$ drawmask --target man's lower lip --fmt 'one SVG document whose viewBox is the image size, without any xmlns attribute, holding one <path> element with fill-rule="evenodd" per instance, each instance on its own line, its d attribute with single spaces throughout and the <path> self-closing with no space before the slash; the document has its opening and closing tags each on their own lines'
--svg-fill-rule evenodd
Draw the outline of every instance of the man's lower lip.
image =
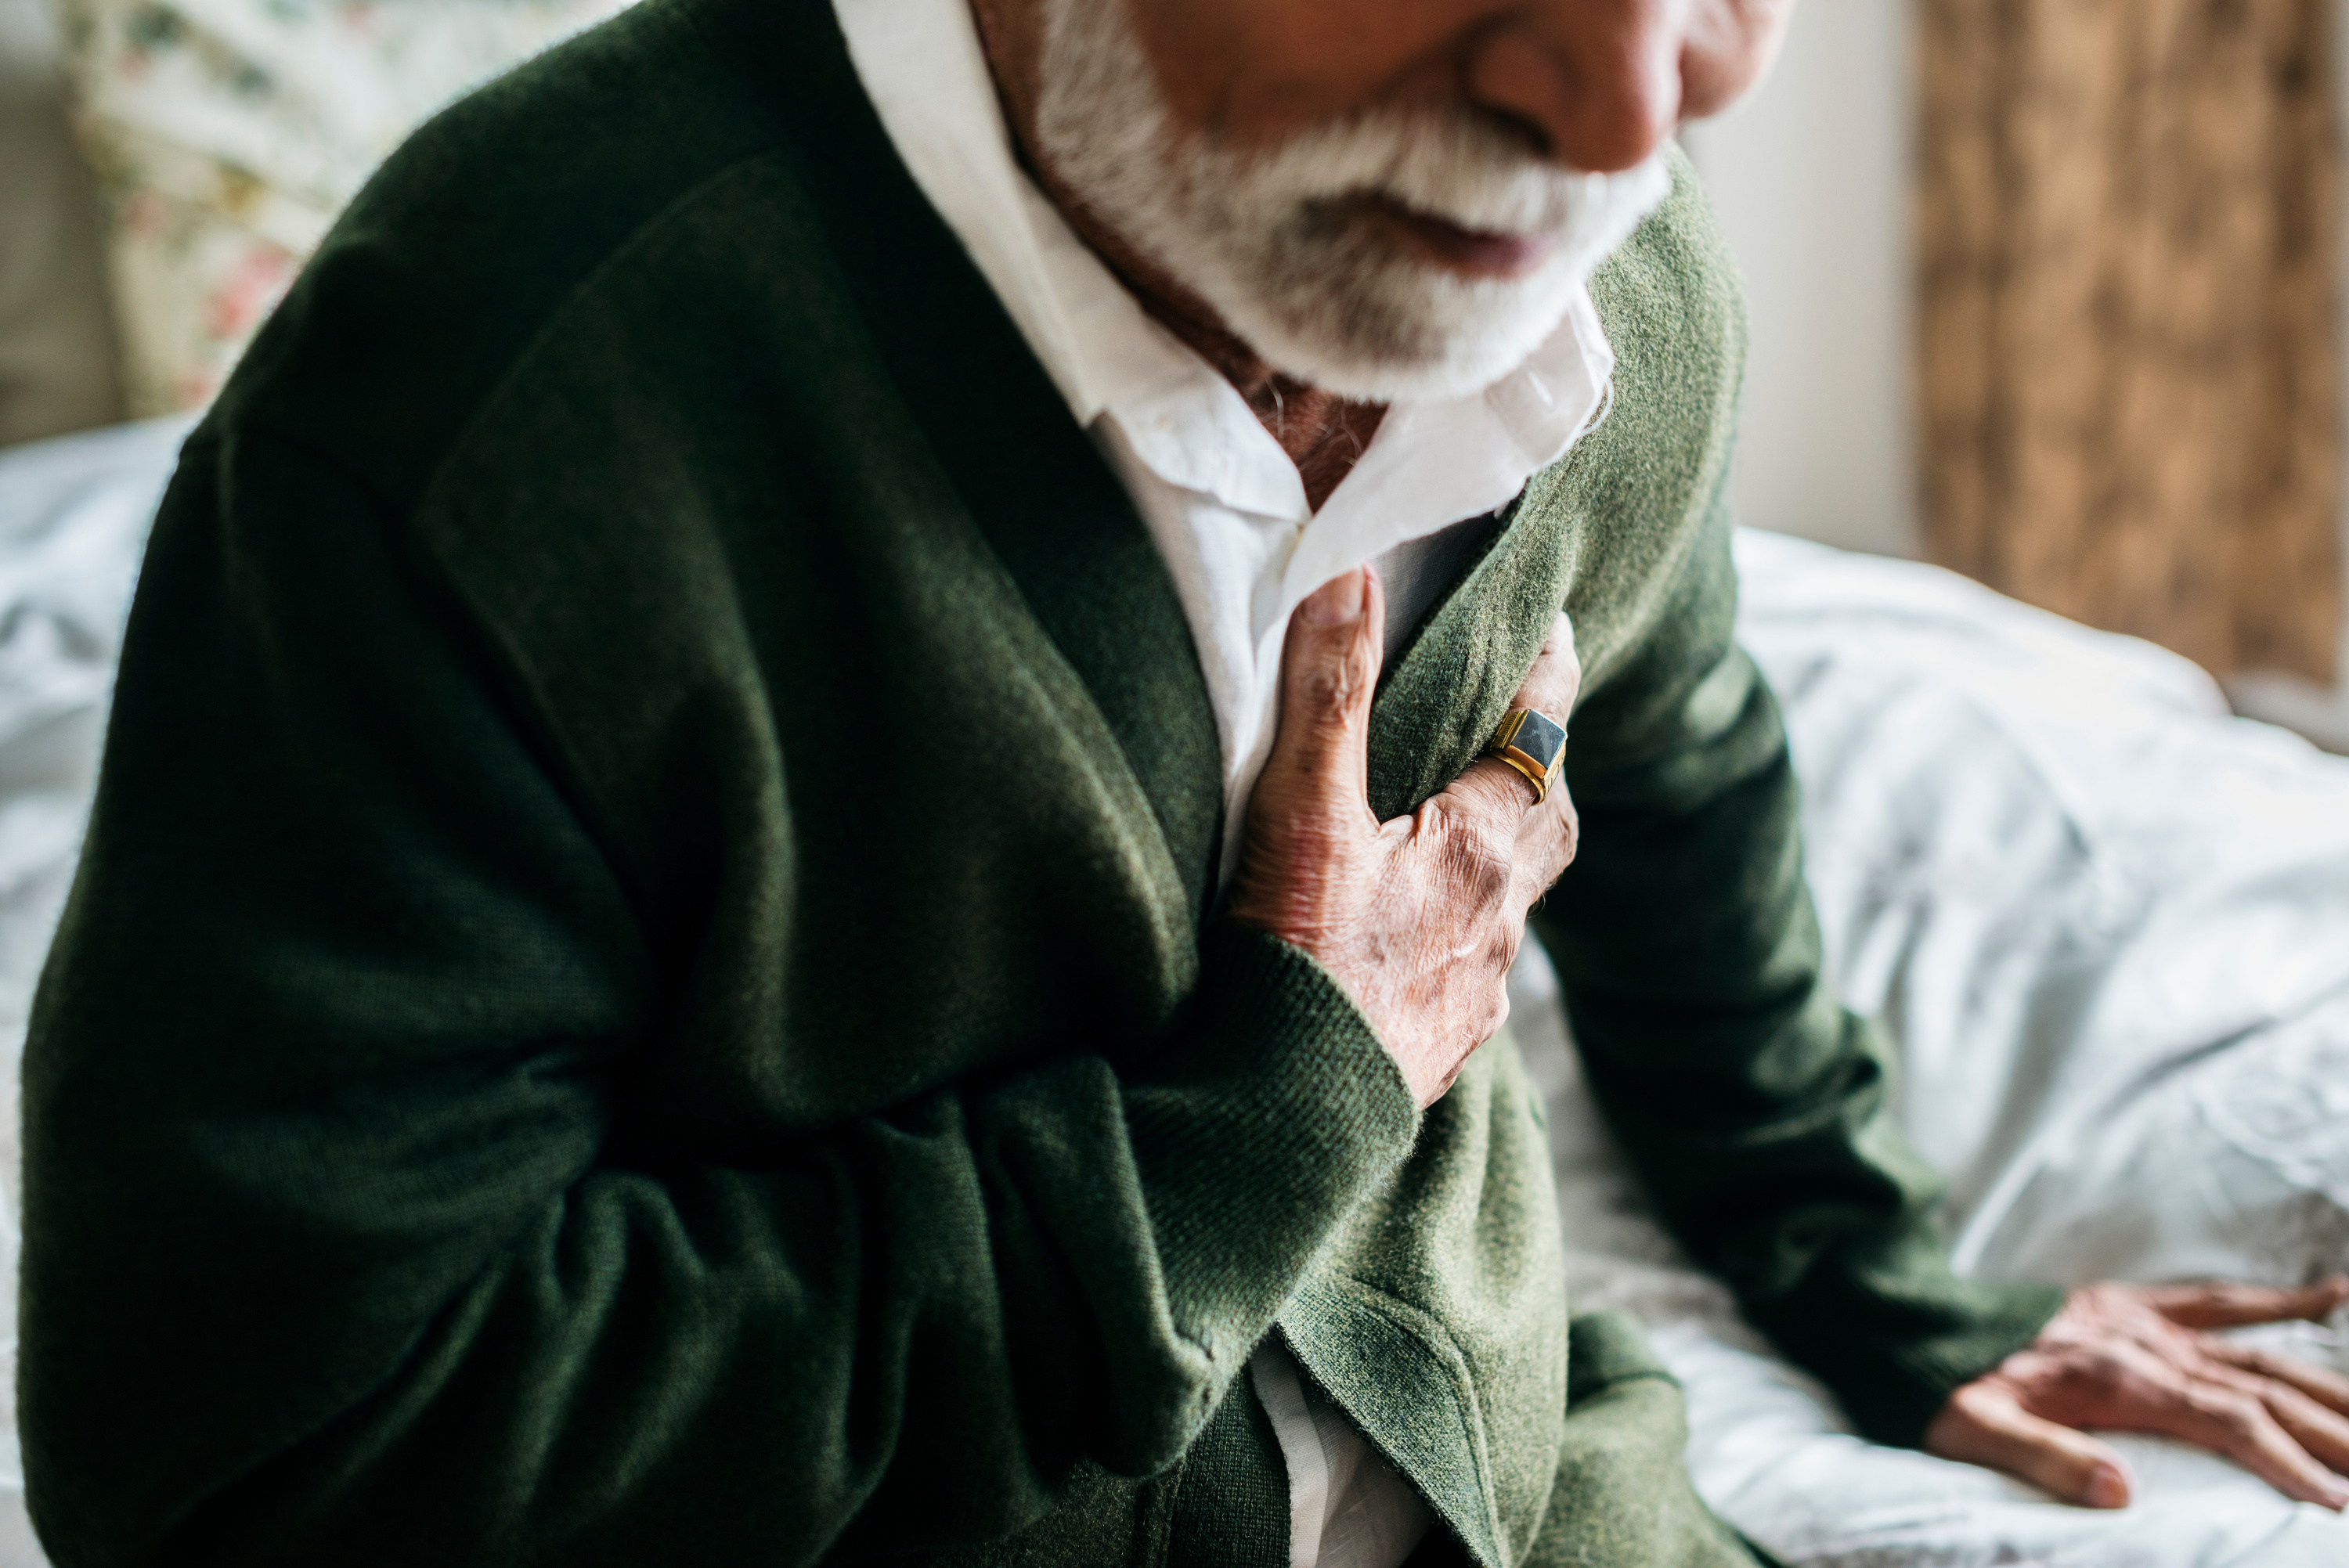
<svg viewBox="0 0 2349 1568">
<path fill-rule="evenodd" d="M 1372 200 L 1370 208 L 1438 263 L 1470 275 L 1499 279 L 1519 279 L 1537 270 L 1555 251 L 1558 240 L 1553 235 L 1518 235 L 1472 231 L 1384 200 Z"/>
</svg>

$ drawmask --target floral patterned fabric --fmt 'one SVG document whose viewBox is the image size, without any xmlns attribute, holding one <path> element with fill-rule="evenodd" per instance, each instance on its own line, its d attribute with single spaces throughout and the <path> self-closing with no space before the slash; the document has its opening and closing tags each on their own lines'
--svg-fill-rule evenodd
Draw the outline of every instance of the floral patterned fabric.
<svg viewBox="0 0 2349 1568">
<path fill-rule="evenodd" d="M 620 9 L 628 0 L 67 0 L 81 137 L 107 201 L 110 270 L 132 412 L 150 415 L 207 402 L 338 211 L 384 156 L 428 115 L 522 59 Z"/>
</svg>

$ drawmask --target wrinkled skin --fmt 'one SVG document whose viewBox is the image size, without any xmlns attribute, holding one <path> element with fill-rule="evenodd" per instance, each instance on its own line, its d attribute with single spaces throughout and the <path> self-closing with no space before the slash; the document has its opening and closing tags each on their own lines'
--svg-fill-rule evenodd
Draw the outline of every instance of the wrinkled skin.
<svg viewBox="0 0 2349 1568">
<path fill-rule="evenodd" d="M 1526 913 L 1574 857 L 1578 824 L 1563 787 L 1537 804 L 1533 788 L 1506 765 L 1486 758 L 1410 816 L 1379 823 L 1367 805 L 1367 724 L 1380 665 L 1382 595 L 1374 573 L 1358 570 L 1319 589 L 1293 616 L 1284 659 L 1282 727 L 1251 802 L 1230 912 L 1310 952 L 1361 1006 L 1423 1108 L 1447 1091 L 1468 1055 L 1506 1019 L 1506 975 L 1523 940 Z M 2349 1500 L 2349 1380 L 2323 1368 L 2230 1343 L 2211 1330 L 2299 1319 L 2323 1321 L 2349 1301 L 2349 1278 L 2290 1291 L 2222 1283 L 2153 1287 L 2106 1283 L 2075 1289 L 2032 1346 L 1954 1393 L 1924 1434 L 1928 1452 L 2005 1471 L 2084 1507 L 2120 1508 L 2131 1501 L 2135 1484 L 2118 1454 L 2083 1429 L 2161 1433 L 2232 1458 L 2292 1498 L 2341 1511 Z M 1562 717 L 1570 712 L 1581 675 L 1563 616 L 1514 703 Z"/>
<path fill-rule="evenodd" d="M 2083 1506 L 2118 1508 L 2129 1502 L 2134 1486 L 2118 1455 L 2080 1428 L 2162 1434 L 2229 1456 L 2290 1497 L 2339 1511 L 2349 1501 L 2349 1380 L 2323 1368 L 2231 1343 L 2209 1330 L 2298 1319 L 2322 1322 L 2349 1298 L 2349 1280 L 2335 1279 L 2302 1290 L 2277 1290 L 2226 1284 L 2148 1287 L 2107 1284 L 2076 1289 L 2033 1346 L 1953 1395 L 1925 1434 L 1928 1451 L 2008 1471 Z"/>
<path fill-rule="evenodd" d="M 1410 818 L 1377 823 L 1366 804 L 1364 756 L 1381 618 L 1374 573 L 1340 576 L 1299 607 L 1288 635 L 1282 721 L 1272 758 L 1251 800 L 1233 913 L 1309 951 L 1357 1000 L 1423 1107 L 1443 1095 L 1471 1051 L 1506 1018 L 1506 973 L 1523 938 L 1526 911 L 1573 857 L 1577 823 L 1562 790 L 1537 810 L 1531 787 L 1500 763 L 1485 759 Z M 1273 145 L 1299 129 L 1371 105 L 1460 100 L 1518 129 L 1533 147 L 1573 168 L 1608 172 L 1638 165 L 1682 122 L 1718 111 L 1746 92 L 1774 57 L 1794 0 L 1128 0 L 1177 124 L 1241 145 Z M 2295 1363 L 2249 1355 L 2202 1331 L 2215 1326 L 2325 1315 L 2349 1295 L 2349 1280 L 2292 1293 L 2220 1284 L 2153 1290 L 2107 1284 L 2078 1289 L 2032 1346 L 1953 1395 L 1927 1432 L 1930 1451 L 2001 1470 L 2088 1506 L 2122 1506 L 2131 1487 L 2119 1458 L 2080 1428 L 2163 1432 L 2236 1458 L 2289 1495 L 2338 1510 L 2349 1497 L 2349 1383 Z M 1031 171 L 1070 222 L 1156 317 L 1229 379 L 1298 466 L 1316 507 L 1341 480 L 1384 413 L 1279 376 L 1187 290 L 1083 209 L 1034 151 L 1040 0 L 971 0 L 998 88 Z M 1568 638 L 1546 650 L 1517 701 L 1566 720 L 1579 680 Z"/>
<path fill-rule="evenodd" d="M 1467 1057 L 1506 1019 L 1506 976 L 1523 940 L 1527 913 L 1574 857 L 1578 822 L 1562 785 L 1539 800 L 1535 786 L 1506 764 L 1487 757 L 1409 816 L 1380 823 L 1367 802 L 1367 742 L 1371 705 L 1380 667 L 1383 600 L 1376 573 L 1356 570 L 1317 590 L 1293 617 L 1284 655 L 1282 725 L 1254 792 L 1230 907 L 1233 917 L 1267 928 L 1309 952 L 1359 1004 L 1423 1108 L 1449 1088 Z M 1515 703 L 1562 718 L 1571 711 L 1581 676 L 1567 620 L 1561 615 Z"/>
<path fill-rule="evenodd" d="M 1639 165 L 1684 120 L 1715 113 L 1745 93 L 1774 57 L 1794 0 L 1133 0 L 1133 15 L 1179 129 L 1213 134 L 1233 147 L 1271 145 L 1304 128 L 1364 107 L 1458 99 L 1520 129 L 1531 144 L 1574 169 L 1609 172 Z M 1076 232 L 1123 278 L 1147 309 L 1227 377 L 1297 463 L 1316 507 L 1334 490 L 1375 430 L 1383 408 L 1348 401 L 1278 374 L 1183 285 L 1082 208 L 1038 152 L 1035 125 L 1042 25 L 1040 0 L 971 0 L 1008 118 L 1032 171 Z"/>
</svg>

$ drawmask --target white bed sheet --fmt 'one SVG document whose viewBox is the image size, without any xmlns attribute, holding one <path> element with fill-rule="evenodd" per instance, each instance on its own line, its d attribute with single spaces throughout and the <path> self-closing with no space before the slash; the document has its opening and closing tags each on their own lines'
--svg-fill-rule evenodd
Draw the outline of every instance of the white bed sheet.
<svg viewBox="0 0 2349 1568">
<path fill-rule="evenodd" d="M 2271 727 L 2233 718 L 2202 671 L 2148 645 L 2087 631 L 1935 570 L 1746 531 L 1736 542 L 1744 603 L 1739 633 L 1782 696 L 1804 789 L 1808 864 L 1837 981 L 1848 1005 L 1886 1021 L 1899 1048 L 1903 1119 L 1914 1141 L 1951 1179 L 1950 1217 L 1960 1266 L 1985 1275 L 2075 1282 L 2224 1275 L 2295 1284 L 2349 1264 L 2349 762 Z M 1689 1392 L 1692 1471 L 1715 1509 L 1790 1562 L 1848 1568 L 2026 1563 L 2181 1568 L 2349 1564 L 2349 1525 L 2315 1508 L 2290 1503 L 2229 1462 L 2155 1439 L 2113 1438 L 2142 1482 L 2137 1505 L 2116 1514 L 2074 1510 L 1982 1470 L 1860 1442 L 1820 1388 L 1775 1358 L 1656 1226 L 1577 1080 L 1543 965 L 1522 969 L 1517 1029 L 1547 1085 L 1577 1303 L 1637 1311 Z M 2277 1346 L 2342 1364 L 2338 1328 L 2261 1330 Z"/>
<path fill-rule="evenodd" d="M 2349 768 L 2282 732 L 2229 718 L 2216 687 L 2194 667 L 2143 645 L 2084 631 L 1933 571 L 1748 532 L 1737 544 L 1747 600 L 1740 631 L 1782 695 L 1806 787 L 1810 868 L 1839 985 L 1853 1006 L 1887 1019 L 1902 1050 L 1904 1117 L 1920 1146 L 1950 1173 L 1961 1262 L 1982 1274 L 2069 1280 L 2220 1274 L 2296 1281 L 2349 1260 Z M 2117 1439 L 2144 1482 L 2144 1501 L 2120 1515 L 2072 1511 L 1984 1472 L 1859 1442 L 1815 1385 L 1774 1358 L 1658 1229 L 1578 1087 L 1544 965 L 1529 958 L 1517 977 L 1516 1029 L 1548 1091 L 1577 1302 L 1642 1315 L 1691 1398 L 1692 1471 L 1717 1509 L 1792 1562 L 1862 1568 L 2035 1563 L 2164 1568 L 2349 1563 L 2349 1526 L 2278 1498 L 2227 1463 L 2145 1439 Z M 41 955 L 65 894 L 93 779 L 102 710 L 141 538 L 186 424 L 165 420 L 0 452 L 0 1269 L 16 1260 L 16 1058 Z M 0 1424 L 0 1568 L 36 1568 L 11 1420 Z M 2339 1359 L 2337 1337 L 2313 1327 L 2278 1336 L 2303 1353 Z M 0 1315 L 13 1387 L 13 1292 Z"/>
<path fill-rule="evenodd" d="M 34 985 L 69 884 L 94 783 L 104 712 L 140 552 L 188 421 L 176 419 L 119 427 L 0 451 L 0 1280 L 10 1282 L 0 1301 L 0 1568 L 46 1568 L 25 1507 L 14 1407 L 20 1162 L 17 1068 Z"/>
</svg>

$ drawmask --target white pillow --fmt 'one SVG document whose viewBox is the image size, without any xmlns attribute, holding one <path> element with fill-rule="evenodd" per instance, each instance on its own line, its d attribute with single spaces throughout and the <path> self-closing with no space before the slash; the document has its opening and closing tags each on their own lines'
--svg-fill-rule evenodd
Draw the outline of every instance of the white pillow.
<svg viewBox="0 0 2349 1568">
<path fill-rule="evenodd" d="M 206 403 L 336 215 L 383 158 L 427 116 L 530 55 L 621 9 L 627 0 L 68 0 L 81 134 L 108 200 L 110 263 L 130 407 L 144 415 Z"/>
</svg>

